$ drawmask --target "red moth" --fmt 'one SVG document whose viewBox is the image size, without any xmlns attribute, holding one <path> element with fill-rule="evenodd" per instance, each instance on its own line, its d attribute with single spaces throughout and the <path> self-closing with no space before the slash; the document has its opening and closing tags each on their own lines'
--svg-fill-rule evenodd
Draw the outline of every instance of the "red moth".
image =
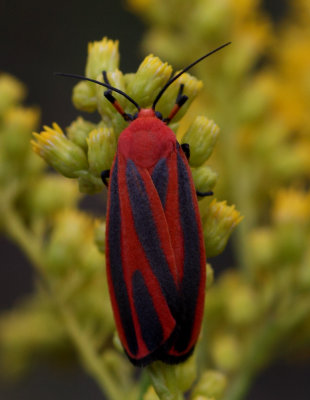
<svg viewBox="0 0 310 400">
<path fill-rule="evenodd" d="M 107 275 L 111 300 L 118 333 L 127 356 L 134 365 L 144 366 L 155 360 L 161 360 L 167 363 L 178 363 L 189 357 L 193 350 L 200 331 L 203 313 L 206 275 L 206 259 L 201 222 L 198 209 L 197 194 L 202 196 L 212 194 L 196 192 L 187 158 L 189 157 L 189 145 L 180 146 L 174 133 L 167 125 L 187 99 L 181 86 L 175 105 L 167 119 L 162 119 L 160 113 L 155 111 L 156 104 L 167 88 L 181 75 L 203 59 L 230 43 L 226 43 L 197 60 L 167 82 L 155 99 L 151 109 L 140 109 L 139 105 L 125 93 L 109 84 L 106 72 L 103 73 L 104 83 L 75 75 L 61 74 L 95 82 L 109 89 L 103 94 L 130 125 L 119 136 L 118 146 L 111 171 L 103 171 L 102 178 L 105 184 L 109 176 L 106 240 Z M 134 116 L 125 113 L 112 94 L 113 91 L 120 93 L 137 107 L 138 113 Z"/>
</svg>

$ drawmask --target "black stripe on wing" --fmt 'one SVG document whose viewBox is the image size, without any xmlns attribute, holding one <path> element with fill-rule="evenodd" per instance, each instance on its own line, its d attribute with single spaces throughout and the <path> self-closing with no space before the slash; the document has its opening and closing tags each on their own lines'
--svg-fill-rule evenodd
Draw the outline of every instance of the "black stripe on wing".
<svg viewBox="0 0 310 400">
<path fill-rule="evenodd" d="M 178 292 L 165 255 L 163 251 L 155 222 L 153 216 L 149 198 L 142 178 L 138 170 L 133 161 L 128 159 L 126 169 L 126 179 L 132 213 L 136 232 L 152 271 L 159 283 L 165 298 L 173 316 L 177 314 L 178 296 Z"/>
<path fill-rule="evenodd" d="M 166 160 L 166 158 L 162 158 L 164 159 L 160 159 L 153 169 L 151 177 L 159 196 L 162 204 L 163 208 L 165 208 L 167 192 L 169 176 L 169 172 Z"/>
<path fill-rule="evenodd" d="M 175 350 L 181 353 L 187 348 L 191 339 L 192 331 L 194 325 L 198 294 L 199 293 L 201 266 L 200 243 L 199 229 L 193 201 L 193 196 L 190 178 L 187 168 L 178 150 L 177 157 L 178 181 L 178 186 L 179 208 L 181 225 L 183 233 L 184 249 L 183 279 L 181 283 L 181 294 L 182 310 L 180 314 L 181 318 L 179 322 L 179 333 L 174 346 Z"/>
<path fill-rule="evenodd" d="M 163 340 L 163 329 L 155 308 L 153 302 L 152 298 L 147 288 L 146 283 L 142 274 L 139 270 L 136 270 L 133 275 L 132 278 L 133 296 L 135 308 L 136 310 L 143 339 L 149 351 L 152 352 L 159 347 Z"/>
</svg>

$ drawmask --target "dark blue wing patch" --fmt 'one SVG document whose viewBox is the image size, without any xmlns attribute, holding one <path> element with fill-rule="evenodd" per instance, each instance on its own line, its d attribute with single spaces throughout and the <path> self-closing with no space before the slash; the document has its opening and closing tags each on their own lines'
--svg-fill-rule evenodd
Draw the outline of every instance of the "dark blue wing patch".
<svg viewBox="0 0 310 400">
<path fill-rule="evenodd" d="M 196 308 L 200 282 L 200 270 L 201 266 L 200 253 L 200 246 L 199 229 L 192 197 L 192 192 L 187 168 L 178 150 L 177 155 L 178 183 L 179 209 L 181 225 L 183 233 L 184 247 L 184 254 L 183 277 L 180 289 L 182 308 L 178 322 L 180 335 L 178 335 L 174 348 L 180 353 L 186 349 L 190 341 L 195 319 Z"/>
<path fill-rule="evenodd" d="M 165 208 L 167 191 L 168 186 L 169 174 L 167 163 L 165 158 L 159 160 L 157 164 L 155 166 L 152 173 L 151 177 L 160 198 L 160 199 L 164 209 Z"/>
<path fill-rule="evenodd" d="M 143 180 L 133 161 L 128 159 L 126 169 L 126 180 L 134 223 L 136 232 L 150 266 L 159 283 L 165 298 L 173 316 L 177 314 L 178 292 L 173 277 L 170 271 L 169 266 L 164 253 L 161 247 L 160 241 L 150 205 L 150 201 L 147 194 Z"/>
<path fill-rule="evenodd" d="M 163 340 L 163 330 L 151 297 L 142 274 L 139 270 L 136 270 L 132 277 L 133 297 L 136 310 L 143 339 L 149 351 L 151 352 L 157 349 L 160 345 Z"/>
<path fill-rule="evenodd" d="M 130 305 L 126 282 L 125 284 L 121 255 L 121 227 L 120 208 L 118 184 L 118 160 L 116 159 L 110 181 L 110 199 L 109 222 L 109 229 L 108 234 L 110 257 L 110 270 L 113 287 L 123 328 L 125 332 L 127 342 L 130 350 L 133 355 L 137 354 L 138 350 L 138 346 L 134 326 Z"/>
</svg>

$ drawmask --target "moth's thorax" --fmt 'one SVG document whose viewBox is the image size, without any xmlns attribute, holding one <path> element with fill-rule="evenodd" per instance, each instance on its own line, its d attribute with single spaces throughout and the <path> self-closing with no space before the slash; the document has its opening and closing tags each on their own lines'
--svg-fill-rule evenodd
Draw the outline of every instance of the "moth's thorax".
<svg viewBox="0 0 310 400">
<path fill-rule="evenodd" d="M 150 168 L 156 164 L 161 158 L 166 158 L 176 147 L 176 138 L 174 132 L 162 121 L 156 117 L 154 111 L 151 109 L 141 109 L 136 120 L 131 122 L 129 126 L 121 133 L 118 143 L 118 152 L 123 155 L 126 159 L 130 159 L 135 162 L 135 164 L 144 168 Z"/>
<path fill-rule="evenodd" d="M 138 113 L 138 118 L 143 118 L 156 117 L 155 112 L 153 109 L 140 109 L 140 111 Z"/>
</svg>

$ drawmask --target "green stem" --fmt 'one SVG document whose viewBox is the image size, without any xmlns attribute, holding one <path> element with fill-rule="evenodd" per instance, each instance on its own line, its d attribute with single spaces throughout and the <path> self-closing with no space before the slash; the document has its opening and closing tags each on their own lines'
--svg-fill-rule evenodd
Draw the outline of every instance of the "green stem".
<svg viewBox="0 0 310 400">
<path fill-rule="evenodd" d="M 44 284 L 44 286 L 55 305 L 64 323 L 68 334 L 73 342 L 79 353 L 83 362 L 85 369 L 94 377 L 104 393 L 112 400 L 119 400 L 124 398 L 122 391 L 120 391 L 116 382 L 114 382 L 103 362 L 98 356 L 95 350 L 91 344 L 91 340 L 83 332 L 80 327 L 71 310 L 61 300 L 49 285 L 45 271 L 46 271 L 43 252 L 39 242 L 30 231 L 26 229 L 15 211 L 6 205 L 5 210 L 1 210 L 3 213 L 4 222 L 7 233 L 11 236 L 13 240 L 19 244 L 36 269 Z"/>
<path fill-rule="evenodd" d="M 79 352 L 86 370 L 97 382 L 104 393 L 108 395 L 111 400 L 118 400 L 123 398 L 124 394 L 119 389 L 115 382 L 114 382 L 102 360 L 100 360 L 94 349 L 91 345 L 89 338 L 83 333 L 79 326 L 70 309 L 62 304 L 57 304 L 59 312 L 65 324 L 67 331 Z"/>
<path fill-rule="evenodd" d="M 147 373 L 148 371 L 153 386 L 157 394 L 161 400 L 184 400 L 183 393 L 179 389 L 176 377 L 175 366 L 165 364 L 159 361 L 157 361 L 147 367 Z"/>
</svg>

